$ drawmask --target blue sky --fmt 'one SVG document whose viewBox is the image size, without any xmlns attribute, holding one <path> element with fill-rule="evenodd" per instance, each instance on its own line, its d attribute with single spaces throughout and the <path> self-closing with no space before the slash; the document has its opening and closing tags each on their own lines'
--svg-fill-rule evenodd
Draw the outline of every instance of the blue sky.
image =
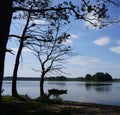
<svg viewBox="0 0 120 115">
<path fill-rule="evenodd" d="M 120 33 L 119 35 L 120 29 L 120 25 L 114 25 L 100 29 L 94 30 L 96 29 L 86 29 L 85 25 L 80 27 L 82 28 L 76 27 L 80 25 L 76 25 L 75 30 L 78 30 L 76 31 L 72 30 L 73 34 L 76 35 L 76 38 L 74 38 L 73 43 L 72 42 L 75 51 L 78 55 L 75 56 L 67 60 L 71 63 L 70 65 L 72 66 L 67 66 L 71 69 L 71 73 L 74 73 L 75 76 L 85 76 L 87 73 L 94 74 L 97 72 L 107 72 L 111 74 L 114 78 L 119 78 L 120 76 L 120 70 L 119 72 L 120 66 Z"/>
<path fill-rule="evenodd" d="M 68 74 L 65 75 L 64 73 L 62 74 L 68 77 L 83 77 L 88 73 L 93 75 L 97 72 L 103 72 L 111 74 L 113 78 L 120 78 L 120 24 L 116 24 L 105 27 L 102 29 L 96 29 L 92 27 L 87 23 L 82 21 L 80 22 L 74 20 L 67 26 L 66 30 L 71 34 L 71 38 L 67 42 L 67 44 L 71 45 L 75 54 L 75 55 L 68 58 L 67 59 L 65 64 L 64 62 L 64 66 L 68 69 L 63 70 Z M 23 60 L 19 68 L 18 76 L 25 77 L 39 77 L 41 73 L 35 72 L 31 68 L 39 69 L 39 64 L 37 60 L 32 53 L 32 52 L 27 49 L 24 49 L 22 54 Z M 14 55 L 7 53 L 6 57 L 5 70 L 5 76 L 10 76 L 12 75 L 14 63 L 15 55 Z M 12 23 L 11 28 L 11 33 L 21 34 L 23 22 L 25 21 L 21 20 L 17 20 L 19 21 L 14 20 Z M 19 44 L 17 39 L 11 39 L 8 44 L 8 48 L 12 48 L 14 51 L 14 53 L 17 49 L 18 45 Z"/>
</svg>

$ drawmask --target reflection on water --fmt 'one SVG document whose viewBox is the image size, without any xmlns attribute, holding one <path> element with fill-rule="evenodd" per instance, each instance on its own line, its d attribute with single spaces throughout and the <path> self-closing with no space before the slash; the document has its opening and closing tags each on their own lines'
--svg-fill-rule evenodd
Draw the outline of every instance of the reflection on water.
<svg viewBox="0 0 120 115">
<path fill-rule="evenodd" d="M 5 81 L 2 83 L 7 84 L 11 84 L 13 82 L 9 81 Z"/>
<path fill-rule="evenodd" d="M 110 83 L 86 83 L 85 86 L 87 90 L 93 90 L 94 89 L 98 92 L 107 92 L 111 90 L 112 88 L 112 84 Z"/>
<path fill-rule="evenodd" d="M 59 89 L 67 89 L 67 94 L 65 94 L 61 95 L 62 99 L 70 101 L 85 102 L 94 103 L 105 104 L 116 105 L 120 106 L 120 82 L 86 82 L 68 81 L 64 82 L 60 81 L 61 82 L 53 81 L 45 81 L 44 87 L 45 93 L 48 93 L 48 89 L 54 89 L 52 88 Z M 35 98 L 39 96 L 40 94 L 39 81 L 18 81 L 17 85 L 18 93 L 21 94 L 28 94 L 31 98 Z M 10 81 L 4 81 L 3 85 L 3 89 L 6 90 L 1 94 L 4 95 L 11 95 L 11 89 L 12 85 Z"/>
<path fill-rule="evenodd" d="M 66 85 L 66 82 L 49 82 L 46 84 L 53 85 L 60 85 L 61 86 Z"/>
<path fill-rule="evenodd" d="M 105 92 L 103 91 L 107 92 L 111 90 L 113 88 L 111 87 L 103 87 L 99 86 L 101 87 L 97 87 L 94 89 L 98 92 Z"/>
</svg>

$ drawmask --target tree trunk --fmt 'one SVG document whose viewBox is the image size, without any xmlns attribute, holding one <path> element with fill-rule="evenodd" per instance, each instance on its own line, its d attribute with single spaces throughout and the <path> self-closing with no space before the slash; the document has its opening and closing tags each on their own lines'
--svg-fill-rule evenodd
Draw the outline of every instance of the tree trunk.
<svg viewBox="0 0 120 115">
<path fill-rule="evenodd" d="M 3 78 L 4 74 L 4 67 L 5 59 L 6 47 L 8 40 L 9 33 L 10 29 L 10 27 L 12 16 L 12 2 L 14 1 L 10 0 L 0 0 L 0 93 L 2 89 Z M 0 94 L 0 99 L 1 97 L 1 92 Z"/>
<path fill-rule="evenodd" d="M 20 55 L 21 57 L 22 50 L 24 46 L 24 41 L 27 28 L 29 24 L 30 16 L 31 12 L 30 14 L 29 12 L 27 22 L 24 28 L 20 41 L 19 49 L 18 50 L 16 58 L 15 63 L 13 74 L 12 87 L 12 96 L 16 97 L 20 97 L 19 96 L 17 92 L 17 77 L 19 65 Z"/>
<path fill-rule="evenodd" d="M 44 73 L 42 73 L 40 81 L 40 96 L 43 96 L 44 94 Z"/>
<path fill-rule="evenodd" d="M 17 91 L 17 76 L 19 65 L 19 61 L 21 54 L 23 46 L 23 41 L 25 40 L 21 39 L 19 48 L 17 54 L 15 62 L 15 65 L 13 73 L 12 86 L 12 96 L 15 97 L 19 97 Z"/>
</svg>

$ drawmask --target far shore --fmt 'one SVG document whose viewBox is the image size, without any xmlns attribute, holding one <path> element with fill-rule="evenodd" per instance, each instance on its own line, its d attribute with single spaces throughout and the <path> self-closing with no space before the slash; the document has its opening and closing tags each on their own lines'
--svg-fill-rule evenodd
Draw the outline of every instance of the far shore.
<svg viewBox="0 0 120 115">
<path fill-rule="evenodd" d="M 91 81 L 86 81 L 84 77 L 77 77 L 71 78 L 65 77 L 65 79 L 55 79 L 55 77 L 47 77 L 46 76 L 45 81 L 82 81 L 89 82 Z M 40 81 L 40 78 L 38 77 L 18 77 L 17 80 L 20 81 Z M 12 76 L 7 76 L 9 77 L 4 77 L 4 81 L 12 81 Z M 113 81 L 110 81 L 111 82 L 120 82 L 120 78 L 114 78 Z M 92 80 L 91 82 L 93 82 Z M 96 82 L 95 80 L 94 82 Z M 99 80 L 98 82 L 100 82 Z M 105 82 L 107 82 L 106 80 Z M 57 78 L 57 77 L 56 76 L 56 78 Z M 104 82 L 104 81 L 103 80 L 103 82 Z M 108 81 L 108 82 L 109 82 L 109 81 Z"/>
</svg>

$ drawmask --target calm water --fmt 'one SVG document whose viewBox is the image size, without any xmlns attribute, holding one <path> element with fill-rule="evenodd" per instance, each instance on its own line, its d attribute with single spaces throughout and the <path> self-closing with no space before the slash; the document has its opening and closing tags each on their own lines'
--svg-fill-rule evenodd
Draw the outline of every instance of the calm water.
<svg viewBox="0 0 120 115">
<path fill-rule="evenodd" d="M 116 105 L 120 106 L 120 82 L 110 82 L 105 83 L 105 82 L 102 83 L 109 84 L 107 83 L 112 84 L 110 85 L 99 85 L 85 86 L 86 82 L 69 82 L 71 81 L 66 82 L 48 81 L 46 81 L 44 85 L 45 89 L 44 89 L 46 93 L 48 93 L 48 89 L 54 88 L 61 89 L 67 89 L 68 91 L 68 93 L 63 95 L 61 95 L 61 97 L 63 100 L 67 100 L 81 102 L 85 102 L 96 103 L 103 104 Z M 19 94 L 28 94 L 31 98 L 35 98 L 39 96 L 39 81 L 18 81 L 18 90 Z M 11 95 L 11 81 L 4 81 L 3 88 L 5 91 L 4 90 L 3 95 Z"/>
</svg>

